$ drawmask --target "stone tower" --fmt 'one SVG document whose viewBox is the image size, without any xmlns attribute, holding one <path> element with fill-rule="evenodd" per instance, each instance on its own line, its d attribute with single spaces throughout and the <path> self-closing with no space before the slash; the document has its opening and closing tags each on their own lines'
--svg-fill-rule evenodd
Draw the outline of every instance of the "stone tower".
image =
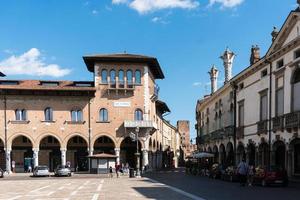
<svg viewBox="0 0 300 200">
<path fill-rule="evenodd" d="M 253 45 L 251 49 L 250 64 L 251 65 L 252 65 L 258 61 L 260 60 L 260 49 L 258 45 Z"/>
<path fill-rule="evenodd" d="M 227 48 L 226 49 L 223 55 L 220 57 L 223 61 L 224 68 L 225 72 L 225 79 L 224 84 L 225 84 L 230 81 L 230 80 L 232 77 L 232 71 L 233 61 L 235 57 L 235 54 Z"/>
<path fill-rule="evenodd" d="M 214 64 L 211 69 L 208 73 L 210 74 L 211 84 L 211 93 L 212 95 L 215 91 L 216 93 L 217 87 L 217 82 L 218 74 L 219 72 L 215 66 Z"/>
</svg>

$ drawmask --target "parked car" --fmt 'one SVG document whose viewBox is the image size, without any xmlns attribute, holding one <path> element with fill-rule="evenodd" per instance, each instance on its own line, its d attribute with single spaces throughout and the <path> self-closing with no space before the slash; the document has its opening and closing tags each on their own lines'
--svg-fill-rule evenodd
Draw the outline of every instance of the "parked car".
<svg viewBox="0 0 300 200">
<path fill-rule="evenodd" d="M 0 178 L 3 178 L 4 176 L 4 172 L 0 167 Z"/>
<path fill-rule="evenodd" d="M 266 168 L 257 168 L 254 177 L 254 183 L 257 184 L 261 184 L 262 186 L 275 185 L 287 186 L 289 182 L 287 172 L 282 167 L 276 166 L 271 166 L 270 169 Z"/>
<path fill-rule="evenodd" d="M 64 165 L 58 165 L 54 172 L 55 176 L 71 176 L 72 174 L 71 170 L 68 166 Z"/>
<path fill-rule="evenodd" d="M 35 167 L 33 171 L 33 175 L 34 177 L 43 176 L 48 176 L 49 178 L 50 174 L 49 169 L 47 166 L 40 165 L 42 166 L 39 166 Z"/>
</svg>

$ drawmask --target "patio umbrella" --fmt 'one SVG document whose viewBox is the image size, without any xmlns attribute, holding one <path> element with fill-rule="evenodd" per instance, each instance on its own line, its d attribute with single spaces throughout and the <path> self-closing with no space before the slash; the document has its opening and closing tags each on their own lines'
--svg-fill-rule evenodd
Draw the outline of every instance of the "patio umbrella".
<svg viewBox="0 0 300 200">
<path fill-rule="evenodd" d="M 201 152 L 194 154 L 193 157 L 196 158 L 210 158 L 214 157 L 214 154 L 205 152 Z"/>
</svg>

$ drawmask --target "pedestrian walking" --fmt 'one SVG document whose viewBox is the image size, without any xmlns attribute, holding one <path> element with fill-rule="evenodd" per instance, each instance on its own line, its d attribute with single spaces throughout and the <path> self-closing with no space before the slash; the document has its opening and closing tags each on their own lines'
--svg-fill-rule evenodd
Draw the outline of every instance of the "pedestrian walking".
<svg viewBox="0 0 300 200">
<path fill-rule="evenodd" d="M 15 162 L 14 159 L 11 163 L 12 172 L 15 173 Z"/>
<path fill-rule="evenodd" d="M 113 169 L 110 165 L 109 170 L 109 177 L 112 178 L 113 178 Z"/>
<path fill-rule="evenodd" d="M 117 178 L 119 178 L 119 175 L 120 165 L 116 164 L 115 169 Z"/>
<path fill-rule="evenodd" d="M 254 166 L 252 165 L 249 166 L 248 175 L 248 185 L 251 186 L 252 186 L 253 182 L 255 170 L 254 172 Z"/>
<path fill-rule="evenodd" d="M 246 182 L 247 182 L 248 166 L 246 163 L 244 157 L 240 163 L 239 162 L 238 169 L 237 167 L 240 182 L 241 186 L 245 186 Z"/>
</svg>

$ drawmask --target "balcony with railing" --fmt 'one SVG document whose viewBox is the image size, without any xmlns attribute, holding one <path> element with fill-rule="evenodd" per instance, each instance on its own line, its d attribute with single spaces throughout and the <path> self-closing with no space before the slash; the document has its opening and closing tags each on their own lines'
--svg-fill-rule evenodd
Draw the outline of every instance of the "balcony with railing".
<svg viewBox="0 0 300 200">
<path fill-rule="evenodd" d="M 211 133 L 211 135 L 210 139 L 213 140 L 222 140 L 224 135 L 224 131 L 221 129 L 219 130 L 217 130 Z"/>
<path fill-rule="evenodd" d="M 264 120 L 257 122 L 257 133 L 258 135 L 262 134 L 266 134 L 268 130 L 268 120 Z"/>
<path fill-rule="evenodd" d="M 284 127 L 284 121 L 285 117 L 283 116 L 276 116 L 278 117 L 274 117 L 272 120 L 273 132 L 282 131 L 283 131 Z"/>
<path fill-rule="evenodd" d="M 212 137 L 208 134 L 204 135 L 203 136 L 204 143 L 209 143 L 209 142 L 211 138 Z"/>
<path fill-rule="evenodd" d="M 295 129 L 299 127 L 300 127 L 299 124 L 300 126 L 300 112 L 294 112 L 292 113 L 286 114 L 285 117 L 285 128 L 288 129 Z"/>
<path fill-rule="evenodd" d="M 234 126 L 229 126 L 225 128 L 225 136 L 228 137 L 233 137 L 234 133 Z"/>
<path fill-rule="evenodd" d="M 152 89 L 150 89 L 150 93 L 152 94 L 151 99 L 153 100 L 157 100 L 159 96 L 159 94 L 160 88 L 156 83 Z"/>
<path fill-rule="evenodd" d="M 108 90 L 134 90 L 135 88 L 135 86 L 132 81 L 128 81 L 120 80 L 118 81 L 109 81 L 108 86 Z"/>
</svg>

